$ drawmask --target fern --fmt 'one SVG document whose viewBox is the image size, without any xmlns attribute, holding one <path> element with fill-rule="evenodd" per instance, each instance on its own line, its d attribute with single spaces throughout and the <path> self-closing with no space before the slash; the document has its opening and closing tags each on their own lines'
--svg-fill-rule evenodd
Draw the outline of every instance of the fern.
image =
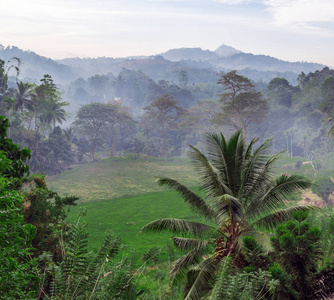
<svg viewBox="0 0 334 300">
<path fill-rule="evenodd" d="M 156 263 L 158 262 L 158 257 L 162 251 L 163 248 L 153 246 L 155 247 L 152 247 L 146 252 L 142 255 L 141 260 L 145 263 L 151 262 Z"/>
<path fill-rule="evenodd" d="M 220 295 L 222 294 L 225 288 L 225 284 L 230 268 L 230 259 L 229 257 L 225 257 L 220 261 L 220 265 L 219 267 L 217 276 L 215 281 L 216 283 L 213 288 L 209 300 L 219 300 L 221 299 Z"/>
<path fill-rule="evenodd" d="M 221 264 L 217 274 L 216 283 L 210 295 L 209 300 L 221 300 L 219 299 L 239 300 L 262 299 L 266 296 L 272 295 L 275 289 L 279 284 L 279 280 L 272 279 L 270 273 L 266 271 L 259 270 L 255 272 L 245 272 L 234 275 L 233 274 L 230 266 L 229 259 L 225 258 L 225 259 L 221 261 Z"/>
<path fill-rule="evenodd" d="M 109 231 L 100 249 L 93 255 L 87 251 L 88 239 L 88 235 L 86 231 L 86 226 L 77 224 L 72 227 L 68 233 L 68 241 L 60 244 L 62 245 L 63 260 L 59 265 L 52 268 L 52 279 L 49 283 L 49 288 L 50 292 L 47 296 L 42 286 L 41 290 L 45 299 L 63 300 L 78 299 L 116 299 L 118 298 L 110 295 L 129 293 L 134 290 L 131 280 L 129 263 L 123 261 L 117 265 L 113 264 L 110 259 L 116 255 L 119 251 L 121 239 Z M 44 279 L 47 279 L 47 270 L 48 256 L 45 254 L 41 259 L 45 261 L 45 274 Z M 117 286 L 114 281 L 118 276 L 118 271 L 122 274 L 117 281 Z"/>
</svg>

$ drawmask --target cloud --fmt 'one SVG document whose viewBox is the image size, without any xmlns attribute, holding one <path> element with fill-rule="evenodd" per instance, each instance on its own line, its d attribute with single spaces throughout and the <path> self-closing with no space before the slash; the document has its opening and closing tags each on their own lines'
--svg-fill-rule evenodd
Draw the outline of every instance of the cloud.
<svg viewBox="0 0 334 300">
<path fill-rule="evenodd" d="M 267 7 L 267 11 L 271 13 L 274 19 L 273 22 L 274 26 L 284 27 L 296 30 L 324 35 L 334 34 L 334 6 L 332 0 L 264 0 L 263 4 Z"/>
</svg>

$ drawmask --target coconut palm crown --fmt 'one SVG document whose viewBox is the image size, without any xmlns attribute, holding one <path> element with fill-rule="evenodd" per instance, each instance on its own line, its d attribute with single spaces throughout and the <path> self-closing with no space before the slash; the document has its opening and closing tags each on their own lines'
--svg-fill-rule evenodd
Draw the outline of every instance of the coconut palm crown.
<svg viewBox="0 0 334 300">
<path fill-rule="evenodd" d="M 268 235 L 259 230 L 271 230 L 281 222 L 290 219 L 293 211 L 310 210 L 313 206 L 286 206 L 286 200 L 298 191 L 310 187 L 311 182 L 303 176 L 283 174 L 273 179 L 272 169 L 275 162 L 282 153 L 268 155 L 268 149 L 271 145 L 271 140 L 266 141 L 254 150 L 254 145 L 258 140 L 258 138 L 253 139 L 248 145 L 245 140 L 242 131 L 238 130 L 227 141 L 222 134 L 210 133 L 206 134 L 207 155 L 192 146 L 189 156 L 198 175 L 200 188 L 205 194 L 204 198 L 180 183 L 170 178 L 158 178 L 157 183 L 161 186 L 166 186 L 176 190 L 193 210 L 206 218 L 207 224 L 178 219 L 161 219 L 153 221 L 142 228 L 140 232 L 167 230 L 181 235 L 183 237 L 173 237 L 175 246 L 183 251 L 189 252 L 173 263 L 171 271 L 171 278 L 172 282 L 187 276 L 186 299 L 198 299 L 209 291 L 214 283 L 214 276 L 223 257 L 229 256 L 236 267 L 242 267 L 245 260 L 240 247 L 242 237 L 246 235 L 255 237 L 265 248 L 269 250 L 270 244 Z"/>
<path fill-rule="evenodd" d="M 15 97 L 15 110 L 20 111 L 22 111 L 24 107 L 25 108 L 30 111 L 34 110 L 35 103 L 34 99 L 36 95 L 35 94 L 33 90 L 32 85 L 28 83 L 18 82 L 17 83 L 17 89 Z"/>
</svg>

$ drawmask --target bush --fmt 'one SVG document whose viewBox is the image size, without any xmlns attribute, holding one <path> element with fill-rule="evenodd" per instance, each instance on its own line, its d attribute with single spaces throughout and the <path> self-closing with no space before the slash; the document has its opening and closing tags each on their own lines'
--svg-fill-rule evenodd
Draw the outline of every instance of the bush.
<svg viewBox="0 0 334 300">
<path fill-rule="evenodd" d="M 327 201 L 330 194 L 334 192 L 334 182 L 328 177 L 322 177 L 315 181 L 315 182 L 313 186 L 312 187 L 312 192 L 313 192 L 322 198 L 326 201 Z"/>
<path fill-rule="evenodd" d="M 301 162 L 303 161 L 297 161 L 296 165 L 295 163 L 295 168 L 299 170 L 301 169 L 303 163 Z"/>
</svg>

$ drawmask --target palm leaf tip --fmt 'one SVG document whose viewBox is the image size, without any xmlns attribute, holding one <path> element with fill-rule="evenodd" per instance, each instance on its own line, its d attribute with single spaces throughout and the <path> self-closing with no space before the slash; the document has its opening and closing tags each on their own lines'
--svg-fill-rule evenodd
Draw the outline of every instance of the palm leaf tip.
<svg viewBox="0 0 334 300">
<path fill-rule="evenodd" d="M 164 230 L 169 231 L 173 233 L 180 233 L 193 235 L 199 237 L 204 237 L 213 231 L 213 227 L 201 223 L 189 221 L 178 219 L 158 219 L 146 225 L 139 231 L 138 235 L 144 232 L 150 232 L 154 231 L 156 232 L 160 232 Z"/>
<path fill-rule="evenodd" d="M 310 211 L 315 210 L 319 211 L 322 209 L 318 207 L 310 205 L 297 205 L 299 206 L 295 206 L 284 209 L 279 210 L 259 219 L 256 221 L 252 223 L 252 225 L 259 226 L 264 228 L 273 229 L 279 224 L 292 218 L 292 213 L 296 211 Z"/>
<path fill-rule="evenodd" d="M 162 178 L 158 177 L 156 181 L 159 186 L 166 186 L 169 188 L 176 190 L 182 197 L 186 204 L 188 204 L 193 211 L 199 214 L 204 216 L 208 219 L 212 219 L 215 215 L 215 213 L 206 202 L 205 200 L 204 200 L 198 195 L 193 191 L 175 180 L 167 177 Z"/>
<path fill-rule="evenodd" d="M 201 251 L 203 251 L 208 248 L 209 243 L 208 240 L 202 240 L 194 239 L 179 237 L 172 237 L 174 241 L 174 245 L 179 249 L 182 251 L 195 249 L 195 248 Z"/>
</svg>

